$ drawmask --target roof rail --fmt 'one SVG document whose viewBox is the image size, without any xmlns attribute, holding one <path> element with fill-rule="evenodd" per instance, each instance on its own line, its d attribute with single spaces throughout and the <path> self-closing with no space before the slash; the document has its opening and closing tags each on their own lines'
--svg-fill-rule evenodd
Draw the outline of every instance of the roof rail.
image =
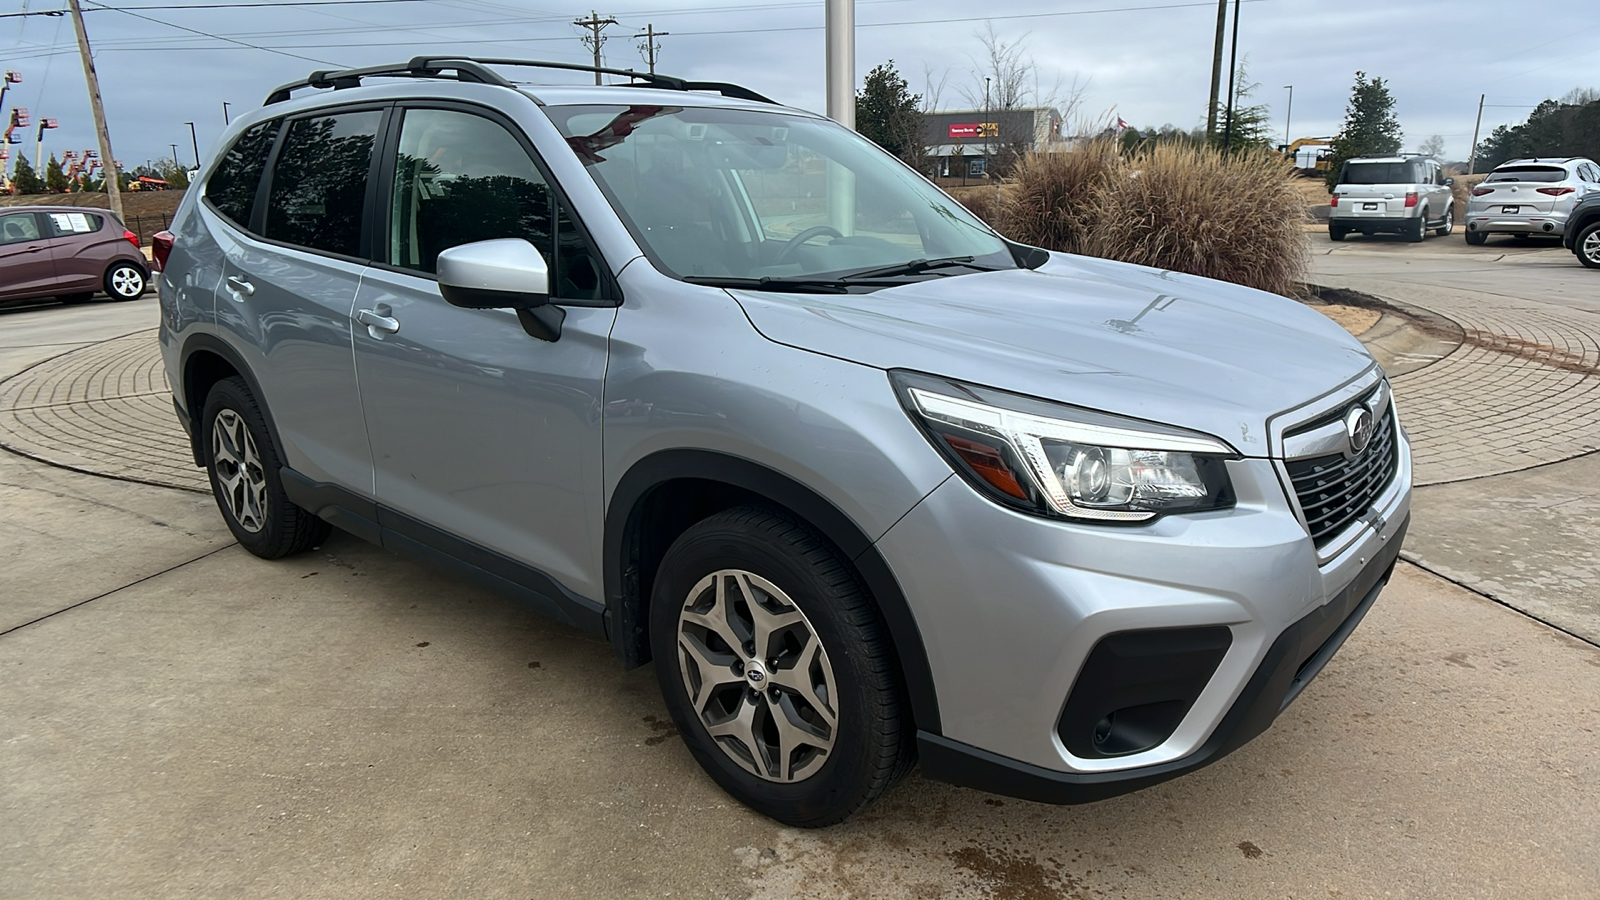
<svg viewBox="0 0 1600 900">
<path fill-rule="evenodd" d="M 514 88 L 514 83 L 487 67 L 497 65 L 589 72 L 619 76 L 632 79 L 626 86 L 682 91 L 714 91 L 724 96 L 756 102 L 774 104 L 773 100 L 741 86 L 722 82 L 697 82 L 666 75 L 562 62 L 501 58 L 477 58 L 457 56 L 416 56 L 404 64 L 393 64 L 343 70 L 321 70 L 313 72 L 305 79 L 280 86 L 269 94 L 263 106 L 288 100 L 294 91 L 307 87 L 336 90 L 360 86 L 362 79 L 368 77 L 407 77 L 489 84 Z"/>
</svg>

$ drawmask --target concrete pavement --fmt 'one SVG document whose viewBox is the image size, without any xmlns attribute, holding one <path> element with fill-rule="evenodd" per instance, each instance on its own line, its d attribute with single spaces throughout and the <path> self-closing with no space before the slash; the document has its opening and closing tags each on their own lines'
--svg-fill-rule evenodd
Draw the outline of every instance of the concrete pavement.
<svg viewBox="0 0 1600 900">
<path fill-rule="evenodd" d="M 292 561 L 263 563 L 233 546 L 207 495 L 89 476 L 0 452 L 0 537 L 11 561 L 0 574 L 0 897 L 172 896 L 977 897 L 1593 896 L 1600 892 L 1600 800 L 1591 789 L 1600 773 L 1600 650 L 1404 564 L 1380 602 L 1325 672 L 1266 735 L 1214 767 L 1137 794 L 1078 809 L 1045 807 L 909 779 L 855 822 L 816 834 L 781 828 L 733 804 L 704 777 L 670 729 L 649 671 L 618 672 L 607 647 L 468 586 L 342 535 Z M 88 337 L 108 338 L 153 326 L 154 303 L 0 313 L 0 379 Z M 1414 534 L 1439 522 L 1420 505 Z"/>
</svg>

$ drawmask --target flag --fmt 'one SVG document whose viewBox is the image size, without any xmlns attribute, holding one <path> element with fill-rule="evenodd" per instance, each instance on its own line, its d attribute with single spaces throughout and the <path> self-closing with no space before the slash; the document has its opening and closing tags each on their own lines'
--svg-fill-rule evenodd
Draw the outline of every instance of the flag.
<svg viewBox="0 0 1600 900">
<path fill-rule="evenodd" d="M 1116 126 L 1118 130 L 1125 130 L 1130 127 L 1128 123 L 1119 116 L 1117 120 L 1117 126 Z"/>
</svg>

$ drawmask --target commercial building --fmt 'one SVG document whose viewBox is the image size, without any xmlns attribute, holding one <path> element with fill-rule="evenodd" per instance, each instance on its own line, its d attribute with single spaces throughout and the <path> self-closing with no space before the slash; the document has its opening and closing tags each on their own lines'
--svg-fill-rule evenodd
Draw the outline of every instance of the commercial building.
<svg viewBox="0 0 1600 900">
<path fill-rule="evenodd" d="M 933 175 L 941 177 L 981 177 L 993 162 L 999 164 L 1027 152 L 1047 152 L 1066 148 L 1060 111 L 1050 107 L 1036 107 L 1002 110 L 954 110 L 930 112 L 924 115 L 925 142 Z"/>
</svg>

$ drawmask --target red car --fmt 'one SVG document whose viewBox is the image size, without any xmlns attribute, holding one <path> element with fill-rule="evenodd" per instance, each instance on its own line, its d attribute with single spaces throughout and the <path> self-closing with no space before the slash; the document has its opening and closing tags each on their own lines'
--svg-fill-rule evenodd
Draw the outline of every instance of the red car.
<svg viewBox="0 0 1600 900">
<path fill-rule="evenodd" d="M 33 206 L 0 209 L 0 302 L 55 296 L 64 300 L 87 300 L 100 290 L 116 300 L 133 300 L 143 295 L 149 280 L 149 265 L 138 245 L 138 238 L 108 211 L 90 208 Z"/>
</svg>

